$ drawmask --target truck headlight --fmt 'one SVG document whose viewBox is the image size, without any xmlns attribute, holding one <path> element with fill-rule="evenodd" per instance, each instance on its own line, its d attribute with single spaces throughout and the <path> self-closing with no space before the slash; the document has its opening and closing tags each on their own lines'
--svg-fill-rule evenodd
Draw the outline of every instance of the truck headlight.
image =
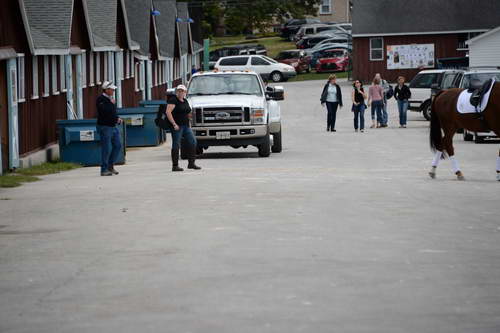
<svg viewBox="0 0 500 333">
<path fill-rule="evenodd" d="M 251 111 L 251 120 L 252 124 L 264 124 L 265 122 L 265 110 L 261 108 L 252 108 Z"/>
</svg>

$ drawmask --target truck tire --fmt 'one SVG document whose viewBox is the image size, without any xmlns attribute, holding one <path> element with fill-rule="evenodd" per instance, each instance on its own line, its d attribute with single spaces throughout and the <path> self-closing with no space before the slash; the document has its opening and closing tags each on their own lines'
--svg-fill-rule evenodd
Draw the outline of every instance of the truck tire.
<svg viewBox="0 0 500 333">
<path fill-rule="evenodd" d="M 273 144 L 271 148 L 271 151 L 274 153 L 281 153 L 282 151 L 282 132 L 280 128 L 280 131 L 276 133 L 273 134 Z"/>
<path fill-rule="evenodd" d="M 270 77 L 273 82 L 281 82 L 283 80 L 283 76 L 281 72 L 277 71 L 270 73 Z"/>
<path fill-rule="evenodd" d="M 186 160 L 188 159 L 189 151 L 189 147 L 186 141 L 187 140 L 182 139 L 181 141 L 180 150 L 180 155 L 182 160 Z"/>
<path fill-rule="evenodd" d="M 258 146 L 258 153 L 260 157 L 269 157 L 271 152 L 270 141 L 270 134 L 268 133 L 265 138 L 264 142 Z"/>
<path fill-rule="evenodd" d="M 423 105 L 421 109 L 422 109 L 422 113 L 425 119 L 429 121 L 431 120 L 431 105 L 430 101 L 425 101 Z"/>
<path fill-rule="evenodd" d="M 465 129 L 463 129 L 463 137 L 464 141 L 472 141 L 474 137 L 472 133 L 469 132 Z"/>
<path fill-rule="evenodd" d="M 474 142 L 477 143 L 484 143 L 484 137 L 477 135 L 477 133 L 474 133 Z"/>
</svg>

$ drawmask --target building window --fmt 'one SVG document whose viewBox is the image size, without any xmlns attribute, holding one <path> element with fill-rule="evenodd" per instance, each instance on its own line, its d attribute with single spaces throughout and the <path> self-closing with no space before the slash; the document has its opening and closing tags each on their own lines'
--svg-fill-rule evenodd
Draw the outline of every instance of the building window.
<svg viewBox="0 0 500 333">
<path fill-rule="evenodd" d="M 86 88 L 87 86 L 87 54 L 85 50 L 82 51 L 81 59 L 82 63 L 81 74 L 81 84 L 82 88 Z"/>
<path fill-rule="evenodd" d="M 332 7 L 331 0 L 321 0 L 320 10 L 320 14 L 331 14 L 332 12 Z"/>
<path fill-rule="evenodd" d="M 49 57 L 48 55 L 44 55 L 43 58 L 44 74 L 43 72 L 44 82 L 43 97 L 48 97 L 50 94 L 50 80 L 49 61 Z"/>
<path fill-rule="evenodd" d="M 377 38 L 370 38 L 370 61 L 379 61 L 384 60 L 383 44 L 383 40 L 382 36 Z"/>
<path fill-rule="evenodd" d="M 130 76 L 133 77 L 135 76 L 135 70 L 134 59 L 132 51 L 131 50 L 129 55 L 130 59 L 129 63 L 130 69 Z"/>
<path fill-rule="evenodd" d="M 89 87 L 93 87 L 95 84 L 95 80 L 94 82 L 95 76 L 95 70 L 94 61 L 95 57 L 93 52 L 89 50 Z"/>
<path fill-rule="evenodd" d="M 38 71 L 39 73 L 38 66 L 38 57 L 36 56 L 32 56 L 32 92 L 31 99 L 35 99 L 39 98 L 39 89 L 38 85 L 39 81 L 38 78 Z"/>
<path fill-rule="evenodd" d="M 131 51 L 125 51 L 124 56 L 124 60 L 123 64 L 124 70 L 124 78 L 126 79 L 130 78 L 130 73 L 129 56 L 129 52 Z"/>
<path fill-rule="evenodd" d="M 103 63 L 103 81 L 108 81 L 108 61 L 109 59 L 108 54 L 107 52 L 103 52 L 103 58 L 104 56 Z"/>
<path fill-rule="evenodd" d="M 57 56 L 52 56 L 51 67 L 51 73 L 52 89 L 52 93 L 53 95 L 57 95 L 59 94 L 58 87 L 58 80 L 57 73 L 58 67 L 57 60 Z"/>
<path fill-rule="evenodd" d="M 134 67 L 135 77 L 135 90 L 136 92 L 140 91 L 139 75 L 140 69 L 140 64 L 141 63 L 137 62 Z"/>
<path fill-rule="evenodd" d="M 101 84 L 101 58 L 100 53 L 96 52 L 95 55 L 95 63 L 96 71 L 95 69 L 96 77 L 96 84 Z"/>
<path fill-rule="evenodd" d="M 140 76 L 140 90 L 143 91 L 145 90 L 146 70 L 146 65 L 147 61 L 140 61 L 140 72 L 139 70 Z"/>
<path fill-rule="evenodd" d="M 66 86 L 66 80 L 65 61 L 65 57 L 66 56 L 63 55 L 59 56 L 60 74 L 60 88 L 62 92 L 66 92 L 67 91 Z"/>
<path fill-rule="evenodd" d="M 23 54 L 18 54 L 17 57 L 17 83 L 18 81 L 17 90 L 17 98 L 18 102 L 24 102 L 25 100 L 25 55 Z"/>
</svg>

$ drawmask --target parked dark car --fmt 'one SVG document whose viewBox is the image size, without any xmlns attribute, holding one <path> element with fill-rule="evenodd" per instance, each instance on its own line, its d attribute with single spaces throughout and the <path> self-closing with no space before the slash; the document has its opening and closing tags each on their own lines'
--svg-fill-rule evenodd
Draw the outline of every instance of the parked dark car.
<svg viewBox="0 0 500 333">
<path fill-rule="evenodd" d="M 281 37 L 289 40 L 292 41 L 294 36 L 302 25 L 309 24 L 313 24 L 320 23 L 322 22 L 318 19 L 314 19 L 309 18 L 305 19 L 292 19 L 286 22 L 281 29 Z"/>
<path fill-rule="evenodd" d="M 267 55 L 267 49 L 263 45 L 259 44 L 242 44 L 240 45 L 236 45 L 228 47 L 224 47 L 210 52 L 209 59 L 209 65 L 210 69 L 213 69 L 215 64 L 221 57 L 239 55 L 245 55 L 254 54 L 263 55 Z"/>
<path fill-rule="evenodd" d="M 299 73 L 310 72 L 310 68 L 309 61 L 310 57 L 306 57 L 304 52 L 300 50 L 284 50 L 286 51 L 281 51 L 275 59 L 278 62 L 287 64 L 293 66 L 296 72 Z"/>
<path fill-rule="evenodd" d="M 332 49 L 323 52 L 322 57 L 318 59 L 316 66 L 316 72 L 331 72 L 342 71 L 340 72 L 346 71 L 349 67 L 350 61 L 350 57 L 349 52 L 344 49 Z"/>
</svg>

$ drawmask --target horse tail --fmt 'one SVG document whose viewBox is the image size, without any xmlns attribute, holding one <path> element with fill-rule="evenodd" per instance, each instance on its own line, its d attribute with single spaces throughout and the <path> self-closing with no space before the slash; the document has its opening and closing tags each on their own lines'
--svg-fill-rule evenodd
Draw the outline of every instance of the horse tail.
<svg viewBox="0 0 500 333">
<path fill-rule="evenodd" d="M 442 92 L 441 90 L 434 98 L 432 102 L 431 109 L 430 132 L 430 147 L 432 152 L 441 151 L 443 152 L 443 157 L 444 159 L 445 152 L 443 148 L 443 144 L 442 129 L 441 122 L 438 116 L 438 113 L 436 107 L 436 101 L 438 97 Z"/>
</svg>

